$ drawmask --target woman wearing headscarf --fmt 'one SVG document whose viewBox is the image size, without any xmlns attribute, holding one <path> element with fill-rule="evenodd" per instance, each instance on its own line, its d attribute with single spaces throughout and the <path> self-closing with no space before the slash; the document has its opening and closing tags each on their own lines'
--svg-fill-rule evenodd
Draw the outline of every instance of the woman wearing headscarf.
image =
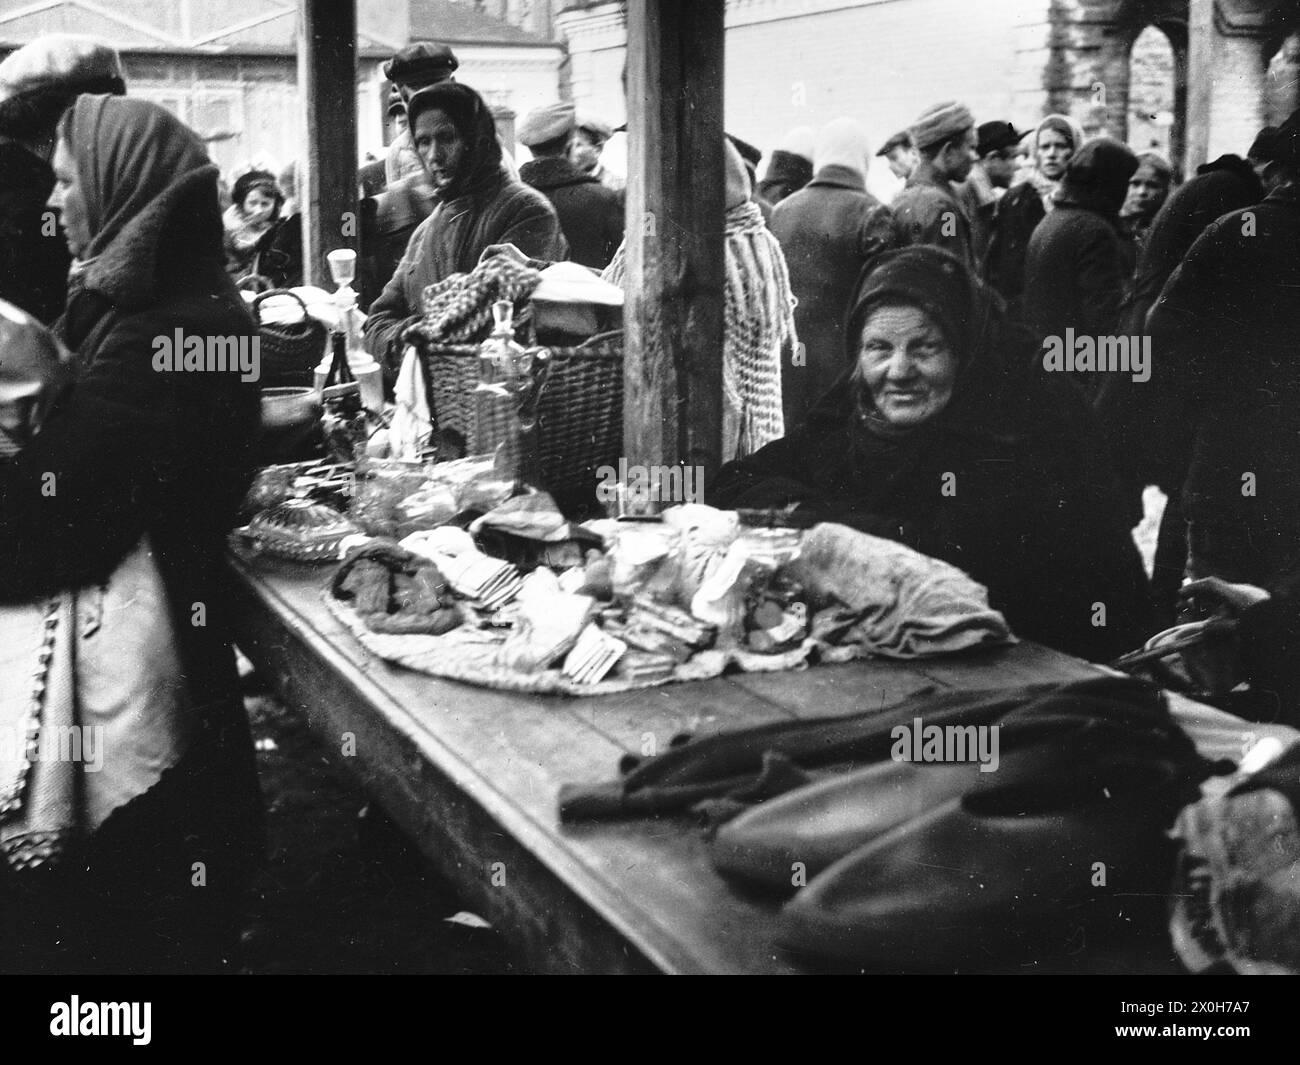
<svg viewBox="0 0 1300 1065">
<path fill-rule="evenodd" d="M 1145 152 L 1138 156 L 1138 167 L 1130 179 L 1127 196 L 1120 212 L 1120 218 L 1124 230 L 1140 253 L 1155 217 L 1168 198 L 1173 184 L 1173 171 L 1171 165 L 1159 153 Z"/>
<path fill-rule="evenodd" d="M 432 211 L 413 233 L 403 257 L 378 299 L 372 304 L 365 327 L 367 348 L 383 364 L 390 387 L 401 366 L 400 336 L 405 326 L 422 313 L 422 290 L 454 273 L 473 271 L 487 246 L 512 243 L 528 258 L 551 261 L 564 260 L 568 251 L 554 209 L 544 195 L 502 171 L 502 151 L 489 107 L 473 89 L 459 83 L 443 82 L 418 91 L 407 103 L 411 133 L 435 192 Z"/>
<path fill-rule="evenodd" d="M 53 631 L 55 657 L 93 637 L 118 640 L 141 624 L 156 624 L 147 651 L 104 674 L 76 675 L 76 711 L 94 710 L 107 738 L 102 766 L 55 832 L 40 823 L 51 812 L 29 791 L 0 821 L 5 861 L 0 863 L 0 951 L 67 952 L 62 962 L 75 971 L 215 971 L 230 963 L 237 943 L 239 902 L 255 853 L 260 807 L 248 725 L 239 695 L 220 576 L 223 539 L 247 484 L 258 417 L 257 385 L 238 367 L 222 369 L 212 355 L 214 339 L 246 347 L 258 334 L 225 270 L 216 171 L 196 134 L 163 108 L 136 98 L 80 96 L 60 124 L 51 207 L 60 212 L 73 259 L 67 306 L 56 331 L 73 355 L 76 379 L 20 453 L 0 466 L 0 536 L 8 562 L 0 596 L 7 605 L 80 592 L 81 612 Z M 115 586 L 126 569 L 156 590 L 160 606 L 96 612 L 123 591 Z M 127 702 L 108 698 L 148 669 L 160 682 Z M 14 872 L 12 858 L 28 846 L 37 868 Z M 15 836 L 13 818 L 39 818 Z"/>
<path fill-rule="evenodd" d="M 228 271 L 237 283 L 262 272 L 259 259 L 269 248 L 283 207 L 284 197 L 273 174 L 264 170 L 252 170 L 237 178 L 231 190 L 232 203 L 222 216 L 225 235 L 224 239 Z"/>
<path fill-rule="evenodd" d="M 1007 325 L 1000 300 L 972 278 L 962 262 L 939 248 L 916 246 L 888 253 L 868 278 L 848 324 L 846 372 L 798 429 L 747 459 L 724 468 L 707 490 L 711 504 L 726 507 L 784 507 L 896 541 L 960 567 L 988 588 L 991 601 L 1019 635 L 1101 661 L 1140 643 L 1149 621 L 1142 567 L 1128 529 L 1117 519 L 1114 483 L 1085 408 L 1071 391 L 1036 372 L 1035 345 L 1020 329 Z"/>
<path fill-rule="evenodd" d="M 892 213 L 866 190 L 866 171 L 872 154 L 865 129 L 855 119 L 841 118 L 829 122 L 818 134 L 813 154 L 816 171 L 812 182 L 776 206 L 770 228 L 780 243 L 790 274 L 792 290 L 798 301 L 794 316 L 802 357 L 782 365 L 782 386 L 785 421 L 796 426 L 841 374 L 845 322 L 852 305 L 853 288 L 866 267 L 896 242 Z"/>
<path fill-rule="evenodd" d="M 1034 166 L 1026 181 L 1012 186 L 998 204 L 984 266 L 984 277 L 1006 300 L 1013 316 L 1019 316 L 1025 283 L 1025 257 L 1030 239 L 1037 225 L 1054 207 L 1054 196 L 1072 156 L 1082 147 L 1085 135 L 1077 122 L 1065 115 L 1053 114 L 1044 118 L 1033 132 Z"/>
</svg>

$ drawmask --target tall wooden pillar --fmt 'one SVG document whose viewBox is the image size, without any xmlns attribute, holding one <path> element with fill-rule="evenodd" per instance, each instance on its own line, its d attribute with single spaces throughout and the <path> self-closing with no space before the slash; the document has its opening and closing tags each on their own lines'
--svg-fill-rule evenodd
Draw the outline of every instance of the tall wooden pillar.
<svg viewBox="0 0 1300 1065">
<path fill-rule="evenodd" d="M 723 99 L 724 0 L 628 0 L 628 85 L 627 90 L 629 157 L 625 250 L 630 281 L 625 313 L 626 341 L 624 420 L 624 448 L 629 462 L 649 465 L 681 463 L 701 468 L 707 479 L 720 463 L 722 412 L 722 348 L 725 293 Z"/>
<path fill-rule="evenodd" d="M 304 162 L 300 193 L 303 215 L 304 284 L 333 288 L 324 255 L 331 250 L 348 247 L 359 250 L 359 225 L 357 187 L 356 50 L 356 0 L 299 0 L 298 79 L 304 105 L 307 157 Z"/>
</svg>

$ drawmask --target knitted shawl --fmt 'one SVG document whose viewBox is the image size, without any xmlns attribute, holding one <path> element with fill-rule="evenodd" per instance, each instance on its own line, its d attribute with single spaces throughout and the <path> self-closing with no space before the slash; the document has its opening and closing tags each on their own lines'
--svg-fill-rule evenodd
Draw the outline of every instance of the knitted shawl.
<svg viewBox="0 0 1300 1065">
<path fill-rule="evenodd" d="M 791 290 L 787 266 L 781 248 L 763 220 L 759 206 L 749 199 L 727 211 L 725 222 L 726 270 L 723 364 L 723 418 L 722 463 L 747 455 L 785 435 L 781 393 L 782 351 L 788 346 L 792 351 L 797 343 L 793 313 L 796 302 Z M 626 290 L 626 247 L 622 243 L 602 277 Z"/>
</svg>

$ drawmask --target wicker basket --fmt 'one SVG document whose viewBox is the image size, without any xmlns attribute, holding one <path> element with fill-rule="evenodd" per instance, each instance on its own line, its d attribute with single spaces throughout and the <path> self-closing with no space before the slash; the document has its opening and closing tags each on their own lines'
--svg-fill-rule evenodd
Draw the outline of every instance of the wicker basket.
<svg viewBox="0 0 1300 1065">
<path fill-rule="evenodd" d="M 486 416 L 476 409 L 475 389 L 479 381 L 478 345 L 423 345 L 418 347 L 423 362 L 435 432 L 454 434 L 464 441 L 469 453 L 482 454 L 513 438 L 539 483 L 558 498 L 591 495 L 597 483 L 596 469 L 603 465 L 617 466 L 622 449 L 623 342 L 621 331 L 596 336 L 576 347 L 547 347 L 550 354 L 522 416 L 504 424 L 497 408 L 485 405 Z"/>
<path fill-rule="evenodd" d="M 252 302 L 251 310 L 259 325 L 262 383 L 268 385 L 311 385 L 315 367 L 321 358 L 326 345 L 327 333 L 325 325 L 309 313 L 304 302 L 297 293 L 284 289 L 261 292 Z M 260 308 L 263 302 L 272 296 L 288 296 L 301 306 L 303 316 L 300 321 L 285 323 L 266 323 L 261 320 Z"/>
</svg>

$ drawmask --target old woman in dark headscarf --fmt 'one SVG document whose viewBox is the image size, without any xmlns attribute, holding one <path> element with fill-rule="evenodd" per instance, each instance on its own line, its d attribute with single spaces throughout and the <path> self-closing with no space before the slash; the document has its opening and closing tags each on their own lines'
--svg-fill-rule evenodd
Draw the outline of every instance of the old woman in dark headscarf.
<svg viewBox="0 0 1300 1065">
<path fill-rule="evenodd" d="M 1036 373 L 1034 343 L 1007 322 L 1000 299 L 971 278 L 963 263 L 940 249 L 918 246 L 887 254 L 866 280 L 848 326 L 846 372 L 796 431 L 745 459 L 724 468 L 708 491 L 711 504 L 732 507 L 793 507 L 813 519 L 840 522 L 902 543 L 958 566 L 989 588 L 990 599 L 1019 634 L 1083 656 L 1101 660 L 1136 644 L 1145 633 L 1148 617 L 1142 568 L 1129 532 L 1116 517 L 1114 481 L 1079 399 Z"/>
<path fill-rule="evenodd" d="M 442 82 L 414 93 L 407 105 L 411 133 L 434 190 L 433 212 L 417 227 L 394 274 L 371 307 L 365 330 L 367 347 L 385 367 L 390 382 L 397 376 L 401 353 L 396 347 L 404 326 L 422 313 L 421 298 L 424 288 L 455 273 L 472 271 L 486 247 L 496 244 L 513 244 L 527 257 L 548 261 L 564 259 L 567 249 L 555 211 L 544 195 L 506 174 L 502 168 L 502 152 L 490 108 L 474 90 L 460 83 Z"/>
</svg>

